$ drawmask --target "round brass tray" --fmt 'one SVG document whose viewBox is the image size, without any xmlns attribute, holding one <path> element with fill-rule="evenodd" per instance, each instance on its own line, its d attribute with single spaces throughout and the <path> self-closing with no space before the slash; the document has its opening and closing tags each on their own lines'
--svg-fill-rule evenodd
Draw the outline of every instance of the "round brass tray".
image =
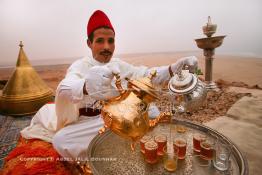
<svg viewBox="0 0 262 175">
<path fill-rule="evenodd" d="M 190 122 L 174 119 L 171 124 L 161 123 L 152 130 L 150 134 L 153 134 L 161 132 L 165 132 L 169 138 L 170 128 L 171 125 L 171 132 L 175 137 L 176 127 L 178 125 L 186 127 L 185 135 L 187 140 L 187 147 L 186 160 L 178 160 L 178 167 L 176 171 L 172 173 L 165 170 L 163 166 L 163 162 L 160 158 L 157 164 L 151 165 L 146 163 L 143 156 L 140 152 L 140 147 L 138 142 L 135 151 L 133 152 L 130 147 L 130 141 L 119 137 L 110 131 L 109 130 L 102 134 L 95 137 L 90 144 L 87 152 L 89 161 L 88 163 L 94 175 L 129 175 L 137 175 L 141 174 L 145 175 L 149 174 L 166 175 L 172 174 L 181 175 L 203 175 L 207 174 L 218 175 L 248 175 L 248 165 L 246 160 L 236 145 L 223 135 L 208 127 Z M 215 137 L 225 140 L 228 144 L 232 144 L 232 154 L 230 160 L 230 166 L 229 170 L 222 172 L 215 169 L 212 165 L 205 167 L 199 166 L 198 161 L 192 148 L 192 138 L 194 132 L 203 132 L 211 137 Z"/>
</svg>

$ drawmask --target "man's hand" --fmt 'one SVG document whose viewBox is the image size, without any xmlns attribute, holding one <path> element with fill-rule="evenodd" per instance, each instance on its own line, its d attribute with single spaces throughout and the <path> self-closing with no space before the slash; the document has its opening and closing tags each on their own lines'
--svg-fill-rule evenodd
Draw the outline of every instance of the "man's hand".
<svg viewBox="0 0 262 175">
<path fill-rule="evenodd" d="M 84 88 L 86 88 L 86 93 L 87 91 L 88 95 L 97 100 L 104 100 L 112 98 L 119 95 L 118 91 L 111 85 L 111 82 L 113 78 L 113 74 L 111 70 L 106 66 L 94 66 L 88 70 L 88 72 L 85 78 L 86 80 Z"/>
<path fill-rule="evenodd" d="M 198 59 L 194 56 L 189 56 L 191 57 L 187 57 L 181 58 L 175 63 L 171 65 L 171 69 L 173 73 L 174 74 L 178 72 L 180 68 L 180 71 L 183 67 L 188 66 L 189 71 L 193 73 L 194 73 L 196 69 L 198 66 Z"/>
<path fill-rule="evenodd" d="M 154 85 L 158 85 L 162 86 L 168 83 L 168 82 L 172 75 L 170 74 L 175 74 L 184 67 L 187 66 L 190 72 L 194 72 L 198 66 L 198 61 L 196 57 L 194 56 L 190 56 L 192 57 L 187 57 L 181 58 L 175 63 L 174 63 L 169 66 L 154 67 L 149 70 L 148 72 L 150 72 L 152 70 L 156 70 L 157 72 L 157 76 L 152 79 L 152 81 Z M 169 70 L 170 69 L 172 70 Z"/>
</svg>

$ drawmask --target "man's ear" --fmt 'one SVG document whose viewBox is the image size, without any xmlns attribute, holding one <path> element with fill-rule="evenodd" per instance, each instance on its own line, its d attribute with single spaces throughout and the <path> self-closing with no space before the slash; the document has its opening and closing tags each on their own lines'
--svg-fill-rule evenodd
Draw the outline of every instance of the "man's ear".
<svg viewBox="0 0 262 175">
<path fill-rule="evenodd" d="M 88 38 L 87 40 L 87 44 L 90 49 L 91 49 L 91 44 L 92 44 L 90 40 Z"/>
</svg>

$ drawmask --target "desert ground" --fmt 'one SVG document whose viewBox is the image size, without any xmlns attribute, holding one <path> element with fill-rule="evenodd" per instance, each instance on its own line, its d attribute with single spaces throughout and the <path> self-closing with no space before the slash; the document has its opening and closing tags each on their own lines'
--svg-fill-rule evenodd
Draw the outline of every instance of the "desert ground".
<svg viewBox="0 0 262 175">
<path fill-rule="evenodd" d="M 262 58 L 247 57 L 239 56 L 231 56 L 218 54 L 214 56 L 213 67 L 213 80 L 217 80 L 222 79 L 229 82 L 242 82 L 250 86 L 259 85 L 257 86 L 262 87 Z M 135 54 L 124 54 L 116 56 L 132 64 L 137 65 L 145 65 L 149 67 L 159 66 L 164 65 L 168 65 L 172 63 L 176 62 L 176 60 L 182 57 L 190 56 L 194 55 L 198 57 L 199 62 L 199 66 L 204 74 L 204 67 L 205 59 L 202 52 L 177 52 L 175 53 L 171 52 L 169 53 L 157 53 Z M 38 65 L 34 67 L 42 78 L 51 88 L 55 90 L 59 82 L 63 79 L 69 64 L 50 65 L 53 63 L 51 61 L 49 65 L 43 65 L 45 66 Z M 0 80 L 7 80 L 11 75 L 14 68 L 0 68 Z"/>
</svg>

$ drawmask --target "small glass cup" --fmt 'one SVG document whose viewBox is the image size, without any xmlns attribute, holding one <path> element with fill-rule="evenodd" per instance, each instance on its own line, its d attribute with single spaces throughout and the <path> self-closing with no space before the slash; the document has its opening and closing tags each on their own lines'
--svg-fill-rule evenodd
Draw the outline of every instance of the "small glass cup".
<svg viewBox="0 0 262 175">
<path fill-rule="evenodd" d="M 181 137 L 179 138 L 175 138 L 173 144 L 174 149 L 178 149 L 178 159 L 185 159 L 186 155 L 187 142 L 186 139 L 185 139 Z"/>
<path fill-rule="evenodd" d="M 165 147 L 164 150 L 164 154 L 163 159 L 164 167 L 167 171 L 172 172 L 176 171 L 177 167 L 178 159 L 178 149 L 176 148 L 173 149 L 173 151 L 167 149 L 167 147 Z"/>
<path fill-rule="evenodd" d="M 157 150 L 158 146 L 156 142 L 152 140 L 151 140 L 145 143 L 145 161 L 148 163 L 153 164 L 157 162 Z"/>
<path fill-rule="evenodd" d="M 216 145 L 216 153 L 214 157 L 213 164 L 213 165 L 217 170 L 224 171 L 228 170 L 230 165 L 230 157 L 232 150 L 232 145 L 230 144 L 228 144 L 221 140 L 219 140 Z"/>
<path fill-rule="evenodd" d="M 193 138 L 193 150 L 196 152 L 200 153 L 201 149 L 200 144 L 200 142 L 206 140 L 206 136 L 204 134 L 198 133 L 194 133 Z"/>
<path fill-rule="evenodd" d="M 152 138 L 152 136 L 148 135 L 143 136 L 140 140 L 140 150 L 144 155 L 145 153 L 145 143 L 151 140 Z"/>
<path fill-rule="evenodd" d="M 158 125 L 159 131 L 158 132 L 162 134 L 168 133 L 170 130 L 170 128 L 166 126 L 166 124 L 159 123 Z"/>
<path fill-rule="evenodd" d="M 157 144 L 158 144 L 158 148 L 157 153 L 160 157 L 161 156 L 164 154 L 164 149 L 163 151 L 164 147 L 168 146 L 167 145 L 167 139 L 166 135 L 162 134 L 159 134 L 155 136 L 154 139 Z"/>
<path fill-rule="evenodd" d="M 207 140 L 202 140 L 200 143 L 200 154 L 203 159 L 208 160 L 212 160 L 215 152 L 214 149 L 215 151 L 215 141 L 211 139 L 205 139 Z"/>
<path fill-rule="evenodd" d="M 176 132 L 182 134 L 187 132 L 187 128 L 185 126 L 181 125 L 176 125 Z"/>
</svg>

